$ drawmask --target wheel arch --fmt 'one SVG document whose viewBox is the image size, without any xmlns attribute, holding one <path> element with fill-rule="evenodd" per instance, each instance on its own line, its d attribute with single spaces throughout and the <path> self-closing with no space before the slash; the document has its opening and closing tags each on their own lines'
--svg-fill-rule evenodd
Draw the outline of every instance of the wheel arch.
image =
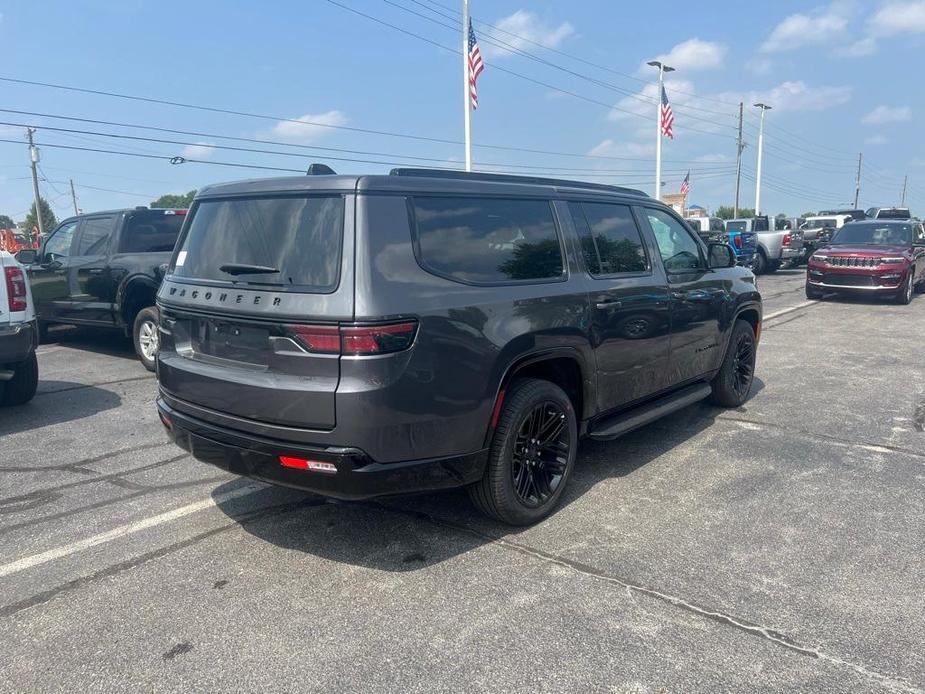
<svg viewBox="0 0 925 694">
<path fill-rule="evenodd" d="M 118 291 L 116 303 L 119 308 L 119 319 L 127 331 L 131 331 L 134 318 L 140 310 L 149 306 L 154 306 L 159 285 L 149 277 L 142 275 L 127 278 Z"/>
</svg>

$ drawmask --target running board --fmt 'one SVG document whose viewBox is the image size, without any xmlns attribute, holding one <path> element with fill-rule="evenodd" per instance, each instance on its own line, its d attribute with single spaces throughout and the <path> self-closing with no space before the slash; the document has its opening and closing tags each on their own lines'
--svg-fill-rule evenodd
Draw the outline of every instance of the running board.
<svg viewBox="0 0 925 694">
<path fill-rule="evenodd" d="M 712 390 L 707 383 L 698 383 L 686 387 L 678 391 L 662 397 L 637 409 L 609 417 L 595 424 L 588 434 L 589 438 L 600 440 L 606 440 L 618 437 L 632 430 L 648 424 L 664 416 L 702 400 L 710 395 Z"/>
</svg>

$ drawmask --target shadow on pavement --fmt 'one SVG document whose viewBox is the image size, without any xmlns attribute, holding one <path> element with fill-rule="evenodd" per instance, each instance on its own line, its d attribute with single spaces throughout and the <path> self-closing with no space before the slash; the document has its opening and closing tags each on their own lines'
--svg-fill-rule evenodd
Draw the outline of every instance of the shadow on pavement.
<svg viewBox="0 0 925 694">
<path fill-rule="evenodd" d="M 92 352 L 104 355 L 132 359 L 137 359 L 131 339 L 125 337 L 123 333 L 115 329 L 97 329 L 69 326 L 56 326 L 50 330 L 48 339 L 42 343 L 42 347 L 48 347 L 56 345 Z"/>
<path fill-rule="evenodd" d="M 72 382 L 41 380 L 39 386 L 39 391 L 34 399 L 24 405 L 12 407 L 0 407 L 0 437 L 9 434 L 24 432 L 43 427 L 86 418 L 101 412 L 117 408 L 121 405 L 121 398 L 113 392 L 97 387 Z"/>
<path fill-rule="evenodd" d="M 289 512 L 269 518 L 241 522 L 248 533 L 278 547 L 307 553 L 323 559 L 382 571 L 403 572 L 434 565 L 500 538 L 515 536 L 525 529 L 504 525 L 482 516 L 470 502 L 465 489 L 357 502 L 323 501 L 309 492 L 303 495 L 304 504 Z M 559 514 L 603 481 L 632 475 L 643 466 L 689 441 L 711 426 L 716 416 L 724 411 L 701 402 L 613 441 L 582 441 L 574 470 L 555 515 Z M 260 492 L 261 504 L 278 505 L 293 499 L 294 490 L 271 487 Z M 241 506 L 232 502 L 217 505 L 232 518 L 241 518 Z M 223 494 L 234 481 L 213 490 L 213 496 Z M 765 386 L 756 378 L 751 398 Z"/>
</svg>

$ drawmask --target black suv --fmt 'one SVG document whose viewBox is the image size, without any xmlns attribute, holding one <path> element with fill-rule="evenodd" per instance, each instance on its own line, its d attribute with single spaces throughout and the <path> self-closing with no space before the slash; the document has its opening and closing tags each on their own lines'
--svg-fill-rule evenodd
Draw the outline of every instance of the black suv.
<svg viewBox="0 0 925 694">
<path fill-rule="evenodd" d="M 137 208 L 99 212 L 65 219 L 48 236 L 39 252 L 21 251 L 16 257 L 29 264 L 28 270 L 42 337 L 47 338 L 47 327 L 55 322 L 102 328 L 119 328 L 133 338 L 136 352 L 143 365 L 153 372 L 158 338 L 155 295 L 173 251 L 186 210 Z"/>
<path fill-rule="evenodd" d="M 704 244 L 670 208 L 635 190 L 579 182 L 398 168 L 386 176 L 316 176 L 248 181 L 205 188 L 195 199 L 159 294 L 161 346 L 158 358 L 159 414 L 172 439 L 199 459 L 243 475 L 346 499 L 465 486 L 480 509 L 510 524 L 529 524 L 549 514 L 560 498 L 575 462 L 579 436 L 607 440 L 706 397 L 723 406 L 741 406 L 750 391 L 763 309 L 752 272 L 737 266 L 728 244 Z"/>
</svg>

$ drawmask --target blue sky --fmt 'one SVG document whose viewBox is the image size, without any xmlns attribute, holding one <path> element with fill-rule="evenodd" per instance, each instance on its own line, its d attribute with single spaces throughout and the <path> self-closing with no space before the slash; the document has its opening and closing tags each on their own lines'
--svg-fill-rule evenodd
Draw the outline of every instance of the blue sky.
<svg viewBox="0 0 925 694">
<path fill-rule="evenodd" d="M 709 207 L 731 203 L 734 194 L 735 128 L 738 100 L 746 102 L 744 172 L 740 204 L 753 206 L 757 129 L 756 100 L 768 103 L 762 208 L 790 214 L 848 203 L 853 197 L 857 152 L 865 152 L 860 206 L 899 204 L 903 176 L 909 174 L 908 205 L 925 214 L 925 147 L 918 122 L 925 111 L 925 1 L 715 3 L 663 2 L 655 17 L 646 3 L 472 0 L 472 12 L 487 66 L 479 82 L 480 107 L 473 117 L 476 166 L 635 185 L 651 193 L 654 186 L 655 104 L 654 71 L 643 63 L 659 55 L 679 69 L 666 82 L 675 110 L 675 139 L 664 143 L 665 192 L 675 191 L 690 168 L 693 202 Z M 412 157 L 432 158 L 424 165 L 452 166 L 462 158 L 462 70 L 459 56 L 322 0 L 264 3 L 89 0 L 81 3 L 0 1 L 0 40 L 4 47 L 1 77 L 47 82 L 268 115 L 257 119 L 0 81 L 2 108 L 206 133 L 193 137 L 0 112 L 2 122 L 36 124 L 42 152 L 42 190 L 60 217 L 71 212 L 67 181 L 73 177 L 83 211 L 143 204 L 164 192 L 180 192 L 211 183 L 274 173 L 216 165 L 225 162 L 303 170 L 310 161 L 324 161 L 340 172 L 385 172 L 391 163 L 415 163 Z M 445 26 L 462 5 L 459 0 L 336 0 L 342 4 L 456 50 L 461 36 Z M 22 220 L 32 196 L 26 145 L 0 143 L 0 212 Z M 52 144 L 210 161 L 171 166 L 168 161 L 52 148 Z M 177 140 L 197 146 L 135 141 L 47 130 L 47 126 Z M 253 147 L 299 154 L 292 156 L 220 150 L 211 145 Z M 22 127 L 0 125 L 0 139 L 23 141 Z M 491 45 L 493 37 L 534 55 L 540 62 Z M 220 135 L 269 140 L 273 146 L 221 140 Z M 451 141 L 439 142 L 347 130 L 343 127 Z M 309 150 L 305 146 L 355 150 L 372 154 Z M 505 147 L 558 152 L 539 155 Z M 340 161 L 332 157 L 365 159 L 380 163 Z M 308 120 L 317 125 L 300 125 L 281 118 Z"/>
</svg>

